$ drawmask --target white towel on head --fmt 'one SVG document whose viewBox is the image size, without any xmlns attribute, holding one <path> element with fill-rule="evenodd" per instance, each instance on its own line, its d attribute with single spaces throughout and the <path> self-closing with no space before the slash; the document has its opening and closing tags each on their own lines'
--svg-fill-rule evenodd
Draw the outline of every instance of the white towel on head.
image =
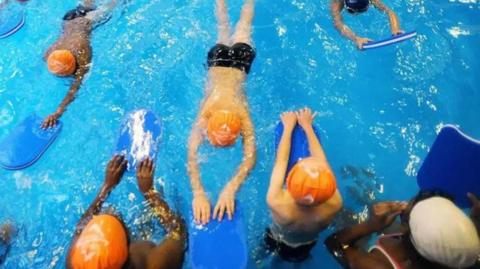
<svg viewBox="0 0 480 269">
<path fill-rule="evenodd" d="M 477 260 L 480 253 L 480 241 L 474 224 L 470 218 L 450 200 L 439 197 L 433 197 L 420 202 L 415 205 L 411 211 L 409 224 L 411 232 L 411 239 L 416 249 L 423 257 L 432 262 L 452 268 L 466 268 L 474 265 Z"/>
</svg>

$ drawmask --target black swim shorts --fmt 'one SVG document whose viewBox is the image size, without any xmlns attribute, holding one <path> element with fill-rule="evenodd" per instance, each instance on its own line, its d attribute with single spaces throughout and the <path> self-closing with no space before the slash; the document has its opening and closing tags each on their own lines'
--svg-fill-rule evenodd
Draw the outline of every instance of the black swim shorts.
<svg viewBox="0 0 480 269">
<path fill-rule="evenodd" d="M 283 260 L 296 263 L 301 262 L 305 260 L 310 256 L 310 252 L 312 248 L 316 245 L 317 241 L 316 241 L 295 247 L 290 246 L 283 242 L 276 240 L 269 228 L 267 228 L 265 235 L 265 242 L 267 250 L 274 252 L 282 258 Z"/>
<path fill-rule="evenodd" d="M 222 67 L 229 67 L 238 69 L 248 74 L 250 70 L 252 64 L 255 58 L 256 54 L 255 50 L 249 45 L 245 43 L 237 43 L 231 46 L 220 44 L 218 44 L 211 48 L 208 54 L 208 67 L 213 67 L 217 66 Z"/>
</svg>

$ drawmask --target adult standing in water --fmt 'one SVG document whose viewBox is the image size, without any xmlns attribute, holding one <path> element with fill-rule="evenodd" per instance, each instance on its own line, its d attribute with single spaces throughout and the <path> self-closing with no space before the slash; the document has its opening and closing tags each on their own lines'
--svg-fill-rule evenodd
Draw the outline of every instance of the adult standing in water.
<svg viewBox="0 0 480 269">
<path fill-rule="evenodd" d="M 331 0 L 331 10 L 334 21 L 335 26 L 340 33 L 348 38 L 353 41 L 357 45 L 358 49 L 362 49 L 363 45 L 371 41 L 370 39 L 356 35 L 348 26 L 344 24 L 342 15 L 341 14 L 342 10 L 345 9 L 351 14 L 357 15 L 367 11 L 370 5 L 372 5 L 382 12 L 387 14 L 389 18 L 390 26 L 392 35 L 397 35 L 403 33 L 400 27 L 399 19 L 395 12 L 383 3 L 382 0 Z"/>
<path fill-rule="evenodd" d="M 480 243 L 478 229 L 480 225 L 480 200 L 471 193 L 469 197 L 473 205 L 470 218 L 447 197 L 435 192 L 420 192 L 410 203 L 394 202 L 382 202 L 373 206 L 370 218 L 366 221 L 357 225 L 343 229 L 331 235 L 326 241 L 326 245 L 329 250 L 344 268 L 359 269 L 368 269 L 372 268 L 385 269 L 447 269 L 451 268 L 462 269 L 469 268 L 477 262 L 480 254 Z M 360 239 L 377 233 L 381 234 L 374 246 L 368 252 L 355 243 Z M 393 224 L 399 215 L 401 219 L 401 229 L 396 233 L 382 234 L 385 230 Z"/>
<path fill-rule="evenodd" d="M 130 242 L 128 230 L 122 220 L 112 213 L 101 213 L 102 204 L 108 197 L 113 188 L 119 183 L 128 162 L 121 156 L 116 156 L 108 163 L 104 184 L 92 203 L 79 221 L 67 258 L 67 268 L 72 269 L 86 268 L 91 269 L 180 269 L 183 263 L 187 237 L 187 232 L 185 224 L 182 218 L 170 209 L 167 203 L 155 189 L 153 184 L 154 164 L 152 160 L 148 159 L 142 161 L 137 169 L 137 176 L 138 186 L 156 217 L 165 230 L 166 235 L 161 243 L 157 245 L 149 241 Z"/>
<path fill-rule="evenodd" d="M 188 147 L 188 168 L 193 194 L 193 211 L 195 220 L 204 224 L 209 223 L 211 212 L 211 205 L 200 179 L 200 174 L 197 157 L 197 151 L 203 140 L 205 131 L 209 142 L 215 147 L 227 147 L 235 143 L 238 136 L 242 134 L 244 156 L 241 164 L 236 173 L 223 189 L 213 211 L 213 217 L 222 220 L 225 212 L 231 220 L 235 209 L 235 196 L 241 185 L 254 166 L 256 159 L 254 128 L 251 118 L 243 86 L 255 57 L 255 51 L 252 46 L 251 29 L 254 12 L 254 0 L 245 0 L 241 13 L 240 19 L 236 27 L 235 33 L 230 37 L 229 19 L 225 0 L 216 0 L 216 14 L 218 22 L 218 43 L 208 52 L 208 81 L 205 92 L 206 96 L 202 104 L 200 111 L 192 129 Z"/>
<path fill-rule="evenodd" d="M 73 76 L 74 80 L 67 94 L 55 112 L 47 117 L 42 124 L 42 128 L 49 128 L 55 126 L 58 120 L 66 110 L 67 106 L 74 100 L 79 89 L 86 74 L 89 70 L 92 57 L 92 50 L 90 42 L 91 34 L 92 30 L 100 23 L 106 19 L 115 5 L 116 0 L 112 0 L 110 3 L 99 8 L 94 8 L 94 0 L 85 0 L 83 4 L 78 6 L 74 9 L 67 12 L 63 18 L 63 31 L 60 37 L 45 53 L 44 58 L 47 62 L 49 71 L 55 75 L 63 77 Z"/>
</svg>

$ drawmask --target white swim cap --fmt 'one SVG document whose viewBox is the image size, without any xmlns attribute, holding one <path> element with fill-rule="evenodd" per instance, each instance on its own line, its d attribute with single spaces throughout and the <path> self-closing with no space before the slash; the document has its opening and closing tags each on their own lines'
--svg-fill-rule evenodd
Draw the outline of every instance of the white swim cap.
<svg viewBox="0 0 480 269">
<path fill-rule="evenodd" d="M 452 268 L 466 268 L 475 264 L 480 254 L 480 241 L 474 224 L 470 218 L 450 200 L 439 197 L 433 197 L 420 202 L 415 205 L 411 211 L 409 224 L 411 232 L 411 240 L 416 249 L 423 257 L 432 262 Z"/>
</svg>

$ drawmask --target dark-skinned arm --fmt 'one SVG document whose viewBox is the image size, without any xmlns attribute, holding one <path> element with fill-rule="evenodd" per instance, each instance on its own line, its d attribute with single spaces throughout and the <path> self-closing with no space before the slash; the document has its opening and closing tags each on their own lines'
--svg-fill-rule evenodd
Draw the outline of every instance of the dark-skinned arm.
<svg viewBox="0 0 480 269">
<path fill-rule="evenodd" d="M 166 237 L 175 240 L 185 243 L 187 236 L 186 228 L 184 220 L 170 208 L 168 204 L 155 189 L 153 185 L 154 165 L 152 159 L 146 159 L 140 163 L 137 169 L 137 179 L 139 188 L 152 209 L 155 215 L 167 233 Z"/>
<path fill-rule="evenodd" d="M 57 123 L 58 119 L 63 115 L 67 108 L 74 100 L 78 91 L 79 90 L 85 76 L 89 69 L 86 65 L 78 69 L 75 74 L 75 78 L 67 94 L 62 101 L 59 106 L 55 113 L 52 114 L 47 117 L 42 124 L 43 129 L 54 127 Z"/>
<path fill-rule="evenodd" d="M 99 192 L 95 198 L 81 218 L 77 225 L 67 258 L 67 268 L 70 268 L 70 262 L 69 260 L 71 248 L 75 243 L 86 225 L 92 218 L 95 215 L 99 213 L 104 202 L 108 197 L 113 188 L 119 183 L 127 165 L 127 162 L 122 155 L 117 155 L 112 158 L 109 162 L 107 166 L 105 178 L 104 182 Z"/>
<path fill-rule="evenodd" d="M 379 261 L 373 258 L 367 253 L 361 249 L 355 247 L 355 243 L 360 239 L 371 234 L 380 232 L 391 225 L 399 214 L 400 214 L 406 209 L 407 205 L 406 203 L 396 202 L 382 202 L 374 205 L 371 210 L 371 215 L 368 221 L 356 225 L 352 227 L 346 228 L 335 233 L 328 237 L 325 241 L 326 246 L 329 251 L 345 268 L 357 269 L 380 268 L 391 268 L 389 264 L 382 261 Z"/>
</svg>

